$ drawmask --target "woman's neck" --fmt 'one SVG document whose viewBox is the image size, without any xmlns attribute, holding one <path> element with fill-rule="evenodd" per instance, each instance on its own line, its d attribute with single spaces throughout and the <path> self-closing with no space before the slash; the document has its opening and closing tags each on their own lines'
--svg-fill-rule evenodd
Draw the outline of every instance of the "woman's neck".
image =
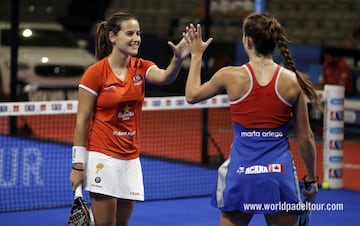
<svg viewBox="0 0 360 226">
<path fill-rule="evenodd" d="M 254 64 L 257 65 L 262 66 L 266 66 L 274 64 L 274 62 L 272 56 L 251 56 L 253 57 L 249 57 L 249 62 Z"/>
<path fill-rule="evenodd" d="M 107 57 L 109 58 L 109 62 L 113 67 L 120 68 L 127 68 L 130 58 L 129 54 L 128 56 L 127 56 L 119 54 L 115 53 L 117 52 L 113 52 Z"/>
</svg>

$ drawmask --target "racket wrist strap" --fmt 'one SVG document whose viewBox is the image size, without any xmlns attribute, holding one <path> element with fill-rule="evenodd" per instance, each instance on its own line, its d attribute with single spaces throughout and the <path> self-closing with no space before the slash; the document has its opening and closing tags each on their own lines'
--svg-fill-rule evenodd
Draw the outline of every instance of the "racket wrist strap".
<svg viewBox="0 0 360 226">
<path fill-rule="evenodd" d="M 82 146 L 73 146 L 72 149 L 72 161 L 73 165 L 75 163 L 84 163 L 85 159 L 86 148 Z"/>
</svg>

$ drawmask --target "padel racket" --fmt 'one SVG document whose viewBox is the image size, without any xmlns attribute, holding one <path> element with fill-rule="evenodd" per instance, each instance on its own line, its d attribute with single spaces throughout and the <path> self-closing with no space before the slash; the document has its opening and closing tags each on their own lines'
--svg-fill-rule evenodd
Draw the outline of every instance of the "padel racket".
<svg viewBox="0 0 360 226">
<path fill-rule="evenodd" d="M 92 212 L 83 196 L 82 191 L 82 186 L 80 185 L 76 188 L 75 193 L 74 202 L 72 206 L 70 214 L 67 222 L 67 226 L 95 226 Z"/>
<path fill-rule="evenodd" d="M 306 226 L 310 223 L 309 222 L 311 211 L 310 204 L 314 202 L 315 200 L 315 195 L 310 199 L 305 198 L 304 202 L 306 206 L 306 208 L 301 214 L 300 212 L 299 221 L 299 226 Z M 304 184 L 306 191 L 311 191 L 312 187 L 310 184 L 304 183 Z"/>
</svg>

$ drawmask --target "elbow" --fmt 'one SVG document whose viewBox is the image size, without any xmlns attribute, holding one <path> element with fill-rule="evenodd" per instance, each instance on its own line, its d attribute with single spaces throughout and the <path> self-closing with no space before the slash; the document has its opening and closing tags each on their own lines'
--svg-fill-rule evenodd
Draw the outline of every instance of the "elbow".
<svg viewBox="0 0 360 226">
<path fill-rule="evenodd" d="M 195 104 L 199 102 L 198 98 L 197 97 L 194 92 L 187 90 L 185 90 L 185 99 L 187 103 L 191 104 Z"/>
<path fill-rule="evenodd" d="M 185 98 L 187 103 L 192 104 L 198 103 L 197 102 L 194 98 L 187 96 Z"/>
</svg>

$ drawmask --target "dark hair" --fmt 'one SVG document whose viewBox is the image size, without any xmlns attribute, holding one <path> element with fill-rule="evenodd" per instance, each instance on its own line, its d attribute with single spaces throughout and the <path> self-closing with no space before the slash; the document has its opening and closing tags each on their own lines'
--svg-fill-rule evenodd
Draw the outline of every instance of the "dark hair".
<svg viewBox="0 0 360 226">
<path fill-rule="evenodd" d="M 109 33 L 110 31 L 114 32 L 115 36 L 121 29 L 121 23 L 124 21 L 132 19 L 139 21 L 138 20 L 134 15 L 128 13 L 122 12 L 117 12 L 109 16 L 106 20 L 101 22 L 97 25 L 95 41 L 95 54 L 97 59 L 100 60 L 110 54 L 112 50 L 112 44 L 109 39 Z"/>
<path fill-rule="evenodd" d="M 289 69 L 295 72 L 296 76 L 301 87 L 306 96 L 310 99 L 311 103 L 320 109 L 322 109 L 319 100 L 318 96 L 309 78 L 303 73 L 297 70 L 295 63 L 293 59 L 287 46 L 289 42 L 288 38 L 286 37 L 285 30 L 283 27 L 274 17 L 267 13 L 260 13 L 258 14 L 252 14 L 247 17 L 244 21 L 243 26 L 243 31 L 244 35 L 249 37 L 253 40 L 253 44 L 255 49 L 258 54 L 264 55 L 268 55 L 273 53 L 276 46 L 279 48 L 285 60 L 285 66 Z"/>
</svg>

